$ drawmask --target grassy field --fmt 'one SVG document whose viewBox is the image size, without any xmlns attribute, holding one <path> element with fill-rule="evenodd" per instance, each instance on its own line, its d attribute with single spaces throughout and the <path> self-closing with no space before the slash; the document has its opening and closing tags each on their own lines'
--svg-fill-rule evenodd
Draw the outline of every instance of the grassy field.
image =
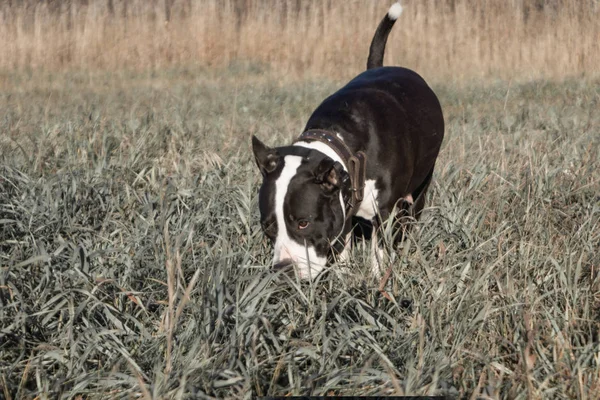
<svg viewBox="0 0 600 400">
<path fill-rule="evenodd" d="M 599 3 L 593 0 L 505 1 L 436 0 L 406 1 L 405 12 L 389 38 L 386 62 L 415 68 L 433 85 L 445 111 L 446 135 L 423 218 L 400 249 L 387 248 L 394 267 L 388 290 L 395 301 L 384 299 L 377 289 L 378 279 L 369 275 L 369 246 L 359 242 L 346 269 L 334 266 L 312 283 L 300 282 L 270 271 L 271 250 L 258 224 L 257 193 L 260 177 L 251 155 L 250 138 L 254 133 L 271 146 L 286 143 L 299 134 L 313 108 L 364 67 L 370 36 L 390 2 L 340 1 L 319 2 L 255 0 L 74 1 L 58 2 L 28 0 L 0 3 L 0 399 L 249 398 L 253 395 L 442 395 L 463 399 L 600 399 L 600 86 Z"/>
<path fill-rule="evenodd" d="M 341 83 L 322 79 L 282 84 L 257 72 L 233 70 L 174 70 L 161 73 L 2 74 L 0 137 L 0 397 L 9 398 L 193 398 L 248 398 L 253 395 L 343 394 L 347 395 L 438 394 L 477 398 L 596 398 L 600 392 L 598 329 L 600 318 L 600 190 L 600 90 L 598 81 L 537 82 L 467 87 L 435 85 L 445 111 L 447 131 L 426 212 L 418 228 L 395 255 L 390 291 L 396 302 L 387 301 L 377 292 L 377 279 L 368 276 L 367 249 L 357 246 L 347 273 L 334 266 L 315 283 L 300 283 L 269 271 L 270 250 L 259 228 L 256 193 L 260 178 L 250 154 L 249 139 L 254 132 L 271 144 L 283 143 L 297 135 L 312 109 Z"/>
</svg>

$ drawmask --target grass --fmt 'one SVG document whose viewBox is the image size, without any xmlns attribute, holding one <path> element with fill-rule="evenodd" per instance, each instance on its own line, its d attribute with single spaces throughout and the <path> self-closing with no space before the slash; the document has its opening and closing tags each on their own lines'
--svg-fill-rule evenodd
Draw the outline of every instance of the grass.
<svg viewBox="0 0 600 400">
<path fill-rule="evenodd" d="M 0 94 L 0 296 L 0 398 L 248 398 L 252 395 L 344 395 L 437 394 L 465 398 L 597 398 L 599 393 L 600 253 L 600 126 L 598 81 L 499 83 L 482 86 L 435 85 L 445 111 L 447 131 L 425 214 L 415 232 L 393 256 L 394 268 L 389 289 L 396 302 L 387 301 L 377 292 L 377 279 L 368 275 L 368 245 L 355 248 L 348 272 L 334 267 L 310 285 L 269 271 L 270 249 L 259 229 L 256 193 L 260 178 L 250 154 L 249 136 L 256 133 L 270 144 L 282 144 L 297 135 L 312 109 L 341 83 L 322 79 L 283 84 L 258 73 L 198 69 L 143 73 L 3 73 Z"/>
</svg>

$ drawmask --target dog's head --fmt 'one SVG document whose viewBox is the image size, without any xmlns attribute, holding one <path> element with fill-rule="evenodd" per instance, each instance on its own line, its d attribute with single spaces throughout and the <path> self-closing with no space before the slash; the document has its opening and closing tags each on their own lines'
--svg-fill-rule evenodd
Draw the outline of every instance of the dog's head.
<svg viewBox="0 0 600 400">
<path fill-rule="evenodd" d="M 270 148 L 253 136 L 252 141 L 254 157 L 263 177 L 263 182 L 259 192 L 259 203 L 262 229 L 274 245 L 273 267 L 278 268 L 294 265 L 300 278 L 305 279 L 314 278 L 326 265 L 332 244 L 338 240 L 344 228 L 345 212 L 342 189 L 348 186 L 349 176 L 341 164 L 318 151 L 298 146 Z"/>
</svg>

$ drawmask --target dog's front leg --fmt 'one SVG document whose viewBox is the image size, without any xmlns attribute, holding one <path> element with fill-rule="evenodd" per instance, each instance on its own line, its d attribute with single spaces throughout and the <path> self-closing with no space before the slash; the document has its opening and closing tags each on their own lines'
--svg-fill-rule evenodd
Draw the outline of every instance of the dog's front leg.
<svg viewBox="0 0 600 400">
<path fill-rule="evenodd" d="M 380 277 L 385 267 L 385 263 L 384 259 L 385 253 L 380 241 L 379 235 L 380 237 L 379 229 L 380 225 L 376 217 L 372 222 L 373 228 L 371 236 L 371 270 L 374 276 Z"/>
<path fill-rule="evenodd" d="M 344 241 L 344 247 L 343 249 L 337 257 L 337 261 L 341 263 L 344 263 L 349 261 L 351 248 L 352 240 L 352 232 L 350 232 L 346 234 Z"/>
</svg>

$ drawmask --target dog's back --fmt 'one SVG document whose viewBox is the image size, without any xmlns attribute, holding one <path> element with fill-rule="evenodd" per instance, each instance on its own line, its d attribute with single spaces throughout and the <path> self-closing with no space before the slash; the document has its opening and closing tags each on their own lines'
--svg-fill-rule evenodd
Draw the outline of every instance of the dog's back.
<svg viewBox="0 0 600 400">
<path fill-rule="evenodd" d="M 366 70 L 320 104 L 308 120 L 305 130 L 320 129 L 338 132 L 349 147 L 354 151 L 364 151 L 368 156 L 367 175 L 374 178 L 389 188 L 390 199 L 381 199 L 380 207 L 392 207 L 399 198 L 414 193 L 432 172 L 439 152 L 444 134 L 444 121 L 441 106 L 436 95 L 421 76 L 410 69 L 399 67 L 383 67 L 384 51 L 388 36 L 402 9 L 399 3 L 395 3 L 380 23 L 372 40 Z M 395 172 L 392 177 L 388 171 Z"/>
</svg>

